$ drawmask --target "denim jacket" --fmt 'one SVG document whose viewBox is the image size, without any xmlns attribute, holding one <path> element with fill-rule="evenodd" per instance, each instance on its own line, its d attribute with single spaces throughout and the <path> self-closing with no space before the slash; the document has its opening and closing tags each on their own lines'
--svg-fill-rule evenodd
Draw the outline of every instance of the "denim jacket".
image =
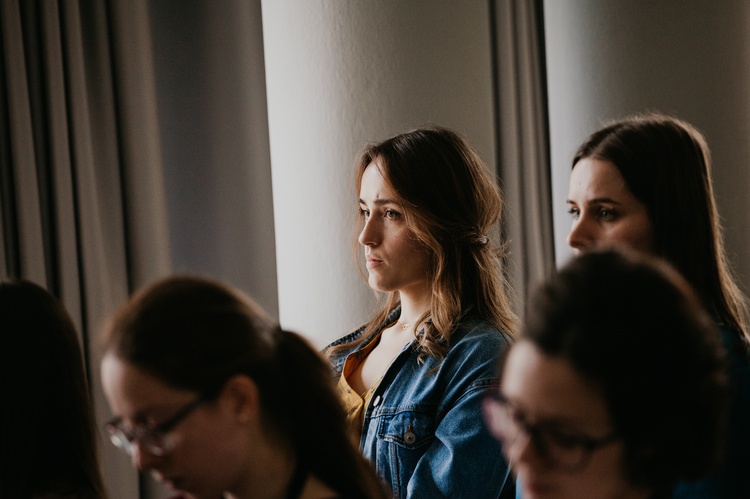
<svg viewBox="0 0 750 499">
<path fill-rule="evenodd" d="M 499 354 L 509 347 L 509 338 L 487 322 L 469 313 L 465 315 L 451 337 L 449 350 L 442 362 L 429 356 L 419 361 L 415 341 L 405 347 L 392 363 L 373 394 L 365 413 L 360 445 L 365 456 L 374 463 L 378 472 L 392 487 L 396 498 L 449 498 L 494 499 L 501 497 L 514 497 L 515 485 L 499 443 L 487 432 L 482 415 L 482 400 L 487 389 L 499 387 L 496 365 Z M 356 348 L 333 355 L 331 361 L 339 377 L 346 357 L 375 339 L 376 333 Z M 334 346 L 353 341 L 364 333 L 364 327 L 330 344 Z M 400 313 L 397 308 L 390 314 L 387 323 L 394 321 Z"/>
</svg>

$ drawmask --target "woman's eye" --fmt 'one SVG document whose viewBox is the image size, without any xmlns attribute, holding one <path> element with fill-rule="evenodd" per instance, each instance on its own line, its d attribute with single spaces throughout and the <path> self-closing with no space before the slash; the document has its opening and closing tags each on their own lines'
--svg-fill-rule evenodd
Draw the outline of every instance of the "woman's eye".
<svg viewBox="0 0 750 499">
<path fill-rule="evenodd" d="M 145 418 L 141 421 L 138 422 L 136 426 L 142 430 L 148 431 L 152 431 L 153 429 L 157 428 L 159 424 L 157 420 L 153 417 L 149 416 L 149 417 Z"/>
<path fill-rule="evenodd" d="M 526 425 L 526 421 L 524 416 L 523 413 L 517 410 L 512 410 L 509 415 L 514 424 L 522 427 Z"/>
<path fill-rule="evenodd" d="M 606 221 L 610 221 L 616 218 L 616 212 L 613 210 L 601 208 L 599 212 L 599 217 Z"/>
<path fill-rule="evenodd" d="M 370 211 L 368 210 L 366 210 L 361 207 L 360 207 L 358 211 L 359 212 L 359 216 L 362 217 L 366 218 L 369 217 L 370 213 Z"/>
<path fill-rule="evenodd" d="M 580 212 L 577 208 L 573 207 L 569 207 L 567 211 L 567 212 L 574 220 L 579 218 L 580 214 Z"/>
<path fill-rule="evenodd" d="M 548 437 L 551 443 L 560 448 L 567 449 L 574 449 L 584 445 L 585 438 L 577 435 L 571 435 L 559 432 L 549 432 Z"/>
<path fill-rule="evenodd" d="M 384 217 L 387 219 L 396 219 L 400 217 L 401 216 L 398 212 L 391 209 L 386 209 L 384 213 Z"/>
</svg>

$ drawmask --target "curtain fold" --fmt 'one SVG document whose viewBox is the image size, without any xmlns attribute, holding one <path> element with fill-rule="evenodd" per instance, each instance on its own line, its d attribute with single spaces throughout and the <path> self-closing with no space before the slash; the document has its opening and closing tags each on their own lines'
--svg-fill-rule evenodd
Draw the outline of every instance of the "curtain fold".
<svg viewBox="0 0 750 499">
<path fill-rule="evenodd" d="M 99 383 L 99 334 L 104 321 L 134 288 L 170 272 L 167 229 L 157 125 L 155 117 L 155 95 L 146 3 L 142 0 L 125 2 L 33 0 L 2 0 L 0 15 L 0 46 L 3 65 L 0 86 L 0 161 L 1 231 L 0 274 L 30 280 L 46 287 L 64 303 L 77 325 L 86 359 L 93 404 L 100 426 L 110 415 Z M 101 434 L 100 457 L 105 481 L 111 498 L 139 497 L 138 477 L 128 461 Z"/>
<path fill-rule="evenodd" d="M 543 7 L 539 0 L 494 0 L 490 2 L 494 37 L 494 51 L 496 119 L 498 150 L 498 174 L 501 179 L 506 209 L 504 216 L 503 235 L 509 250 L 507 273 L 521 303 L 517 303 L 517 312 L 522 315 L 526 295 L 530 286 L 547 276 L 555 270 L 554 243 L 551 206 L 551 183 L 549 149 L 543 23 Z"/>
<path fill-rule="evenodd" d="M 45 282 L 46 278 L 41 216 L 39 203 L 20 203 L 19 193 L 37 192 L 38 181 L 36 169 L 22 166 L 36 164 L 34 148 L 28 79 L 28 73 L 26 65 L 20 6 L 17 2 L 3 1 L 2 6 L 3 25 L 2 30 L 3 46 L 4 50 L 3 59 L 6 70 L 5 92 L 5 103 L 8 120 L 8 150 L 5 154 L 12 154 L 12 161 L 20 167 L 13 171 L 6 171 L 2 178 L 9 183 L 3 187 L 3 194 L 8 198 L 3 200 L 3 205 L 9 205 L 16 221 L 14 229 L 5 246 L 12 246 L 13 250 L 9 252 L 14 258 L 5 265 L 17 272 L 21 272 L 31 280 L 38 282 Z M 18 251 L 19 245 L 25 251 Z"/>
</svg>

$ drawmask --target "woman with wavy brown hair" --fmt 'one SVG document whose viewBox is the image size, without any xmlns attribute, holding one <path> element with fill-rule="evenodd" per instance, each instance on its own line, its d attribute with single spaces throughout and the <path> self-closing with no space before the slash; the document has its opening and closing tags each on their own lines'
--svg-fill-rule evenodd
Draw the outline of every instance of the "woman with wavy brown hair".
<svg viewBox="0 0 750 499">
<path fill-rule="evenodd" d="M 465 140 L 456 133 L 443 127 L 425 126 L 366 147 L 356 165 L 356 189 L 360 214 L 358 242 L 364 257 L 369 286 L 385 298 L 382 307 L 365 325 L 330 345 L 326 350 L 339 376 L 339 389 L 363 451 L 394 490 L 396 497 L 496 497 L 513 492 L 514 485 L 498 443 L 493 440 L 482 423 L 481 402 L 485 390 L 499 383 L 493 367 L 497 356 L 509 346 L 516 328 L 516 318 L 511 310 L 499 252 L 490 239 L 501 214 L 501 199 L 497 182 Z"/>
</svg>

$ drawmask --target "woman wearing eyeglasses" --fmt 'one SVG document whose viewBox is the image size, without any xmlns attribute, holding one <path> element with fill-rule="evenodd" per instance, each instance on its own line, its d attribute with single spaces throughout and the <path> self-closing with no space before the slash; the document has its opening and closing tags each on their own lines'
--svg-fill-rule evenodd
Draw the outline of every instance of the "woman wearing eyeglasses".
<svg viewBox="0 0 750 499">
<path fill-rule="evenodd" d="M 387 496 L 378 477 L 350 440 L 343 412 L 326 364 L 300 336 L 277 328 L 250 299 L 229 287 L 209 280 L 190 277 L 176 277 L 159 282 L 135 295 L 114 315 L 105 332 L 105 353 L 101 366 L 103 387 L 115 418 L 105 425 L 113 443 L 129 454 L 136 467 L 167 483 L 172 489 L 199 498 L 382 498 Z"/>
<path fill-rule="evenodd" d="M 687 284 L 677 273 L 664 265 L 612 251 L 588 253 L 574 260 L 532 295 L 526 324 L 520 340 L 513 346 L 504 362 L 500 389 L 487 398 L 484 407 L 489 428 L 500 442 L 518 476 L 523 498 L 654 499 L 670 498 L 676 481 L 697 479 L 709 471 L 719 455 L 725 400 L 725 377 L 723 353 L 716 328 Z"/>
</svg>

